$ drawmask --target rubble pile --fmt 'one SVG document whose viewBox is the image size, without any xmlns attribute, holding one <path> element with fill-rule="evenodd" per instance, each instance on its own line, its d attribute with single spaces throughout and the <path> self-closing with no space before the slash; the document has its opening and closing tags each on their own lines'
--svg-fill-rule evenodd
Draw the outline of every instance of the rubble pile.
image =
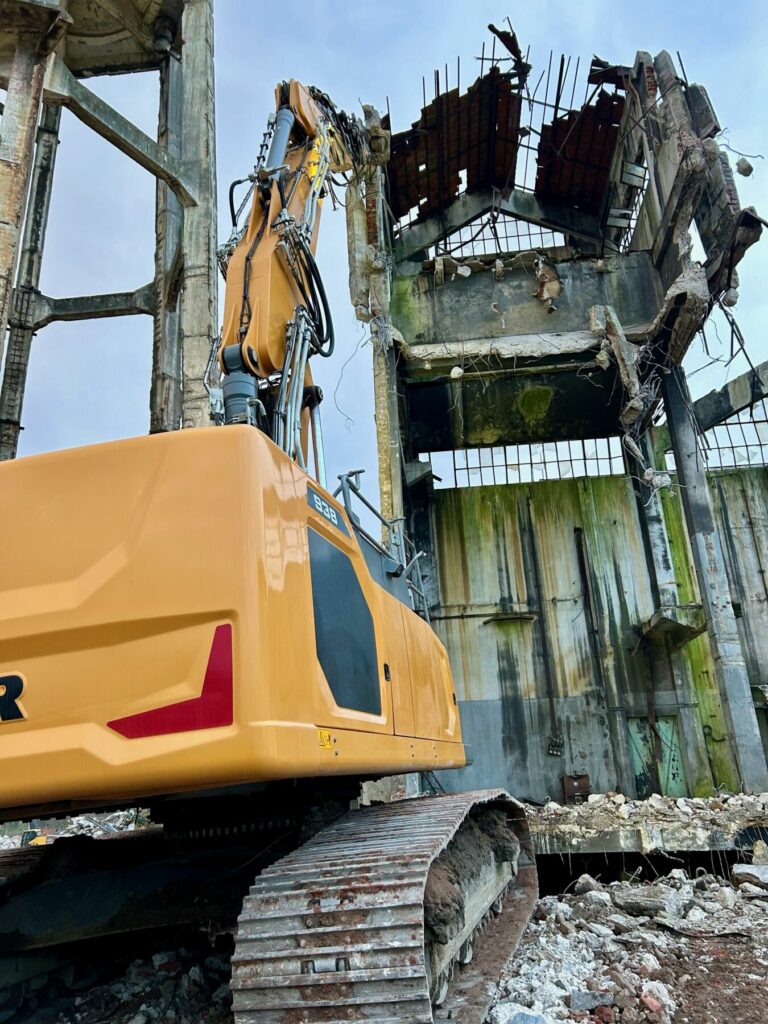
<svg viewBox="0 0 768 1024">
<path fill-rule="evenodd" d="M 644 800 L 632 800 L 619 793 L 610 792 L 605 794 L 592 794 L 581 804 L 561 804 L 551 800 L 541 807 L 525 805 L 532 830 L 538 835 L 552 835 L 568 839 L 575 845 L 581 840 L 619 830 L 635 829 L 645 836 L 646 853 L 657 847 L 675 848 L 661 839 L 661 833 L 680 836 L 681 840 L 678 849 L 693 847 L 708 849 L 730 845 L 738 835 L 751 827 L 768 826 L 768 794 L 725 794 L 710 798 L 671 798 L 654 794 Z"/>
<path fill-rule="evenodd" d="M 572 894 L 542 899 L 501 984 L 498 999 L 489 1019 L 494 1024 L 568 1024 L 587 1021 L 611 1024 L 723 1024 L 730 1020 L 764 1020 L 768 973 L 768 865 L 755 864 L 734 866 L 731 882 L 703 872 L 690 879 L 681 868 L 647 885 L 635 880 L 604 885 L 587 874 L 578 878 Z"/>
<path fill-rule="evenodd" d="M 58 832 L 58 837 L 65 837 L 77 835 L 102 836 L 116 832 L 131 831 L 146 824 L 147 812 L 143 812 L 136 809 L 128 809 L 100 815 L 80 815 L 66 819 L 66 824 Z"/>
<path fill-rule="evenodd" d="M 74 1004 L 59 1013 L 57 1024 L 185 1024 L 232 1024 L 231 1006 L 229 954 L 221 955 L 209 951 L 181 949 L 156 953 L 150 959 L 133 961 L 123 975 L 109 983 L 94 987 L 75 999 Z"/>
</svg>

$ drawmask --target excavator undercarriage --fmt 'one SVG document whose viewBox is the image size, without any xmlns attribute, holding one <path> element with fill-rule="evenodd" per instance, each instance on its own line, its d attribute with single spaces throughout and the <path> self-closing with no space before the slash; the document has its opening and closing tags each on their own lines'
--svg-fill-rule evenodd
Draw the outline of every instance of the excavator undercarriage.
<svg viewBox="0 0 768 1024">
<path fill-rule="evenodd" d="M 2 853 L 0 863 L 0 1021 L 33 1021 L 41 993 L 57 985 L 75 990 L 94 967 L 128 948 L 139 951 L 167 937 L 190 937 L 198 930 L 233 937 L 232 980 L 234 1024 L 325 1024 L 332 1021 L 425 1022 L 452 1020 L 482 1024 L 500 971 L 517 944 L 537 895 L 535 866 L 523 807 L 500 790 L 404 800 L 347 812 L 302 843 L 309 822 L 278 815 L 243 828 L 208 826 L 186 835 L 154 827 L 104 838 L 72 837 L 45 847 Z"/>
</svg>

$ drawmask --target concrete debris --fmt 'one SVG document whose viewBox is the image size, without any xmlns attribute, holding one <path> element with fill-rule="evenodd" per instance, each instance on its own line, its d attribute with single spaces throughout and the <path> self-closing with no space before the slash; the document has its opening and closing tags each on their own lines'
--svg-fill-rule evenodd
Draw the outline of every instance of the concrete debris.
<svg viewBox="0 0 768 1024">
<path fill-rule="evenodd" d="M 610 351 L 606 348 L 602 347 L 595 356 L 595 361 L 600 369 L 607 370 L 611 363 Z"/>
<path fill-rule="evenodd" d="M 536 1013 L 518 1004 L 512 1003 L 504 1003 L 493 1009 L 490 1020 L 494 1024 L 554 1024 L 552 1017 Z"/>
<path fill-rule="evenodd" d="M 132 831 L 137 827 L 137 823 L 146 824 L 146 814 L 134 809 L 129 809 L 101 815 L 80 815 L 69 818 L 64 828 L 57 830 L 57 835 L 61 837 L 78 835 L 101 836 L 116 832 Z"/>
<path fill-rule="evenodd" d="M 450 372 L 450 379 L 455 380 L 462 378 L 464 374 L 463 368 L 459 366 L 454 366 Z"/>
<path fill-rule="evenodd" d="M 681 897 L 680 892 L 666 885 L 643 885 L 619 889 L 612 895 L 612 902 L 620 910 L 634 916 L 656 916 L 663 914 L 673 916 L 678 916 L 689 907 L 693 897 L 693 890 L 690 886 L 690 892 Z"/>
<path fill-rule="evenodd" d="M 548 1022 L 599 1022 L 603 1024 L 670 1024 L 684 1007 L 686 1021 L 729 1020 L 727 1016 L 712 1015 L 708 979 L 722 969 L 727 977 L 737 970 L 731 987 L 724 985 L 735 1019 L 758 1019 L 761 995 L 768 980 L 768 902 L 744 897 L 744 885 L 734 889 L 728 881 L 705 872 L 692 879 L 679 869 L 649 885 L 632 882 L 613 882 L 607 885 L 585 874 L 577 880 L 574 894 L 542 898 L 514 959 L 508 964 L 490 1020 L 494 1024 L 532 1024 L 531 1017 Z M 724 969 L 723 957 L 735 957 L 736 968 L 730 961 Z"/>
<path fill-rule="evenodd" d="M 746 157 L 742 156 L 736 161 L 736 169 L 739 174 L 743 176 L 748 177 L 752 175 L 754 168 L 750 161 Z"/>
<path fill-rule="evenodd" d="M 768 899 L 768 890 L 761 886 L 758 886 L 748 882 L 745 882 L 740 885 L 740 894 L 746 897 L 761 899 Z"/>
<path fill-rule="evenodd" d="M 742 864 L 738 864 L 734 865 L 731 871 L 731 880 L 736 887 L 746 883 L 768 891 L 768 866 L 753 863 L 752 865 Z"/>
<path fill-rule="evenodd" d="M 144 960 L 133 960 L 121 976 L 107 983 L 96 986 L 74 999 L 74 1004 L 62 1009 L 57 1017 L 57 1024 L 101 1024 L 107 1020 L 112 1024 L 231 1024 L 231 996 L 229 986 L 230 968 L 227 955 L 212 955 L 211 950 L 191 950 L 184 948 L 157 953 Z"/>
<path fill-rule="evenodd" d="M 668 343 L 668 359 L 676 364 L 681 361 L 691 341 L 705 321 L 709 311 L 710 294 L 707 276 L 702 265 L 692 262 L 675 280 L 667 291 L 662 305 L 649 330 L 647 337 L 650 342 L 664 332 L 671 332 Z"/>
<path fill-rule="evenodd" d="M 559 298 L 562 293 L 563 285 L 555 264 L 546 254 L 538 254 L 534 262 L 534 272 L 538 286 L 534 296 L 545 304 L 548 313 L 553 313 L 557 308 L 554 303 L 555 299 Z"/>
<path fill-rule="evenodd" d="M 632 800 L 620 793 L 592 794 L 587 803 L 564 805 L 552 800 L 541 806 L 528 806 L 527 810 L 537 850 L 555 852 L 551 847 L 572 849 L 589 841 L 602 840 L 606 849 L 637 849 L 646 853 L 665 848 L 682 850 L 728 848 L 737 845 L 748 850 L 762 838 L 759 828 L 768 829 L 768 793 L 723 795 L 710 798 L 670 798 L 654 794 L 646 800 Z"/>
<path fill-rule="evenodd" d="M 672 479 L 671 475 L 663 471 L 658 471 L 649 467 L 644 471 L 642 479 L 645 484 L 654 492 L 664 488 L 671 488 L 672 484 Z"/>
</svg>

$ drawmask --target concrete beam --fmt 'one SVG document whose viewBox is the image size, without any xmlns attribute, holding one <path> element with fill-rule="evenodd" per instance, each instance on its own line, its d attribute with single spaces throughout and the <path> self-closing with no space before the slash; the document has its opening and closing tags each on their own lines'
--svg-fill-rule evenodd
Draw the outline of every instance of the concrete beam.
<svg viewBox="0 0 768 1024">
<path fill-rule="evenodd" d="M 600 338 L 603 348 L 608 347 L 617 366 L 625 394 L 625 400 L 620 417 L 623 428 L 628 429 L 635 424 L 644 411 L 645 403 L 641 390 L 638 372 L 638 366 L 642 350 L 639 346 L 629 343 L 617 314 L 612 306 L 592 306 L 589 311 L 590 331 L 596 340 Z"/>
<path fill-rule="evenodd" d="M 151 282 L 131 292 L 109 293 L 105 294 L 63 298 L 53 298 L 43 295 L 36 295 L 33 325 L 35 331 L 55 321 L 72 321 L 144 314 L 153 316 L 156 306 L 155 283 Z"/>
<path fill-rule="evenodd" d="M 395 261 L 401 262 L 423 251 L 448 235 L 466 226 L 481 216 L 494 209 L 522 220 L 602 246 L 604 242 L 602 229 L 598 218 L 568 207 L 539 202 L 532 193 L 514 190 L 505 198 L 489 190 L 461 196 L 442 212 L 441 217 L 433 217 L 405 229 L 395 244 Z"/>
<path fill-rule="evenodd" d="M 197 204 L 197 182 L 186 166 L 77 80 L 59 57 L 53 57 L 46 76 L 44 97 L 46 102 L 57 103 L 65 106 L 84 123 L 155 176 L 168 184 L 184 208 L 191 208 Z M 195 116 L 200 117 L 200 111 L 195 109 Z"/>
<path fill-rule="evenodd" d="M 714 390 L 693 403 L 693 410 L 700 431 L 704 432 L 751 406 L 755 402 L 768 398 L 768 360 L 751 369 L 728 383 L 718 390 Z"/>
<path fill-rule="evenodd" d="M 28 366 L 34 329 L 32 318 L 37 302 L 43 248 L 47 225 L 58 141 L 58 133 L 61 111 L 60 107 L 44 104 L 38 131 L 30 191 L 25 219 L 21 255 L 13 299 L 13 306 L 0 400 L 0 461 L 15 458 L 17 451 Z"/>
<path fill-rule="evenodd" d="M 61 40 L 72 20 L 65 10 L 68 0 L 0 0 L 0 21 L 4 41 L 18 33 L 33 38 L 36 49 L 40 57 L 46 57 Z"/>
<path fill-rule="evenodd" d="M 748 674 L 731 599 L 723 552 L 715 521 L 711 496 L 705 470 L 705 462 L 690 409 L 691 400 L 682 369 L 678 365 L 662 376 L 664 400 L 677 473 L 699 591 L 706 616 L 714 669 L 730 729 L 730 736 L 744 789 L 754 792 L 765 792 L 768 787 L 768 770 Z"/>
<path fill-rule="evenodd" d="M 653 262 L 657 267 L 662 263 L 671 245 L 677 245 L 676 257 L 681 267 L 687 262 L 690 239 L 688 234 L 695 210 L 705 186 L 707 163 L 702 144 L 698 141 L 698 145 L 693 145 L 681 158 L 672 187 L 667 197 L 660 223 L 653 246 Z"/>
<path fill-rule="evenodd" d="M 690 244 L 689 228 L 706 181 L 707 163 L 704 144 L 695 130 L 681 81 L 671 56 L 667 51 L 661 51 L 654 60 L 654 68 L 660 94 L 663 98 L 661 113 L 665 141 L 663 145 L 664 159 L 659 159 L 656 165 L 658 192 L 664 208 L 653 246 L 654 265 L 659 266 L 673 247 L 668 263 L 675 267 L 675 274 L 688 268 Z"/>
<path fill-rule="evenodd" d="M 439 372 L 457 365 L 468 365 L 493 372 L 506 364 L 518 370 L 518 360 L 524 359 L 561 358 L 582 354 L 598 347 L 599 342 L 589 330 L 542 334 L 527 334 L 444 342 L 414 346 L 401 341 L 398 345 L 405 361 L 405 369 L 409 374 Z"/>
</svg>

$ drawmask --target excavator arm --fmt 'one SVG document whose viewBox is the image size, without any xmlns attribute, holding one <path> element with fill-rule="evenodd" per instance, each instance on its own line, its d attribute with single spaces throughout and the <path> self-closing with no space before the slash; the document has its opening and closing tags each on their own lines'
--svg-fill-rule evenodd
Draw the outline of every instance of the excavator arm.
<svg viewBox="0 0 768 1024">
<path fill-rule="evenodd" d="M 309 360 L 313 355 L 331 356 L 334 346 L 333 322 L 315 257 L 320 217 L 331 174 L 360 173 L 377 160 L 366 129 L 358 119 L 338 111 L 327 96 L 294 80 L 277 85 L 276 112 L 267 131 L 271 136 L 268 155 L 250 176 L 253 200 L 246 224 L 240 230 L 232 201 L 233 231 L 225 262 L 226 282 L 223 325 L 219 348 L 219 366 L 223 375 L 224 417 L 227 423 L 246 422 L 260 427 L 305 470 L 311 433 L 316 478 L 324 484 L 322 441 L 319 412 L 320 390 L 313 386 Z"/>
</svg>

